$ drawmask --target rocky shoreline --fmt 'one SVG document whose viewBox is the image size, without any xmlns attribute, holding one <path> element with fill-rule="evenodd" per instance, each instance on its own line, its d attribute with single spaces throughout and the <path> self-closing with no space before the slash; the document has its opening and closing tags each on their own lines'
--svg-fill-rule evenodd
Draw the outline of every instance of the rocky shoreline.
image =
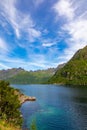
<svg viewBox="0 0 87 130">
<path fill-rule="evenodd" d="M 36 101 L 36 98 L 34 97 L 27 96 L 23 94 L 21 94 L 19 98 L 20 103 L 22 104 L 27 101 Z"/>
<path fill-rule="evenodd" d="M 27 96 L 22 93 L 18 90 L 16 90 L 15 93 L 17 95 L 20 102 L 20 104 L 22 104 L 26 102 L 27 101 L 36 101 L 36 97 Z"/>
</svg>

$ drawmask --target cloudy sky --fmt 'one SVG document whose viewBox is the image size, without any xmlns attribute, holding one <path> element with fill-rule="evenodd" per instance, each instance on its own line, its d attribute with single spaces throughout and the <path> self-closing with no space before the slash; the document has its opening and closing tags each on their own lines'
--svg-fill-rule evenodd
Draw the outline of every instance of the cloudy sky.
<svg viewBox="0 0 87 130">
<path fill-rule="evenodd" d="M 44 69 L 51 67 L 56 67 L 57 65 L 68 61 L 78 49 L 82 48 L 87 45 L 87 0 L 0 0 L 0 69 L 16 68 L 21 67 L 27 70 L 31 70 Z"/>
</svg>

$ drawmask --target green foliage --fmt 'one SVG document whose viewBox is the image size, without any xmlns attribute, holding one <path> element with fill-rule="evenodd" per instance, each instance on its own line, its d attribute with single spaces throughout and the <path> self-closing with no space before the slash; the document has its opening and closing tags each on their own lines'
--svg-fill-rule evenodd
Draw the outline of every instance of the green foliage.
<svg viewBox="0 0 87 130">
<path fill-rule="evenodd" d="M 87 85 L 87 45 L 86 47 L 78 51 L 73 57 L 64 67 L 57 71 L 53 77 L 47 82 L 49 83 L 57 83 L 62 84 L 77 85 Z"/>
<path fill-rule="evenodd" d="M 21 125 L 22 123 L 22 118 L 20 117 L 20 113 L 19 109 L 20 107 L 20 103 L 18 99 L 18 97 L 19 96 L 15 95 L 15 89 L 14 89 L 10 87 L 8 82 L 2 81 L 0 81 L 0 118 L 6 120 L 6 121 L 14 123 L 16 125 Z"/>
<path fill-rule="evenodd" d="M 8 78 L 14 77 L 13 76 L 18 74 L 19 73 L 24 71 L 24 69 L 20 68 L 11 68 L 13 69 L 1 70 L 0 71 L 0 80 L 6 80 Z"/>
<path fill-rule="evenodd" d="M 16 84 L 40 84 L 45 82 L 49 80 L 47 79 L 50 79 L 52 77 L 54 70 L 55 69 L 49 69 L 47 70 L 30 71 L 23 71 L 12 77 L 7 79 L 5 79 L 11 83 Z"/>
</svg>

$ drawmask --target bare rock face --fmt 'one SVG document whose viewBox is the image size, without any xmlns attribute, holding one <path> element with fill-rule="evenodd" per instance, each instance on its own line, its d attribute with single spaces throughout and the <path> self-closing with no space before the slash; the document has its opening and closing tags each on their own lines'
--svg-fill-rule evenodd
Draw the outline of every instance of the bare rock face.
<svg viewBox="0 0 87 130">
<path fill-rule="evenodd" d="M 36 97 L 27 96 L 23 94 L 19 91 L 16 90 L 15 93 L 18 97 L 21 104 L 22 104 L 27 101 L 36 101 Z"/>
<path fill-rule="evenodd" d="M 29 96 L 24 96 L 23 96 L 21 101 L 20 99 L 21 104 L 22 104 L 27 101 L 36 101 L 36 98 L 34 97 L 29 97 L 31 96 L 27 97 Z"/>
</svg>

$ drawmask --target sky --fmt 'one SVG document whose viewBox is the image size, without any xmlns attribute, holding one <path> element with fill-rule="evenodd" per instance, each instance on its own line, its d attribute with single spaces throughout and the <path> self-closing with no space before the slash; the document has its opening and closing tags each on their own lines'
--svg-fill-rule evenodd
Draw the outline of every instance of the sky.
<svg viewBox="0 0 87 130">
<path fill-rule="evenodd" d="M 60 64 L 65 63 L 73 56 L 78 49 L 82 48 L 87 45 L 87 0 L 0 0 L 0 70 L 3 69 L 17 68 L 21 67 L 25 69 L 26 70 L 31 70 L 46 69 L 51 67 L 56 67 Z"/>
</svg>

